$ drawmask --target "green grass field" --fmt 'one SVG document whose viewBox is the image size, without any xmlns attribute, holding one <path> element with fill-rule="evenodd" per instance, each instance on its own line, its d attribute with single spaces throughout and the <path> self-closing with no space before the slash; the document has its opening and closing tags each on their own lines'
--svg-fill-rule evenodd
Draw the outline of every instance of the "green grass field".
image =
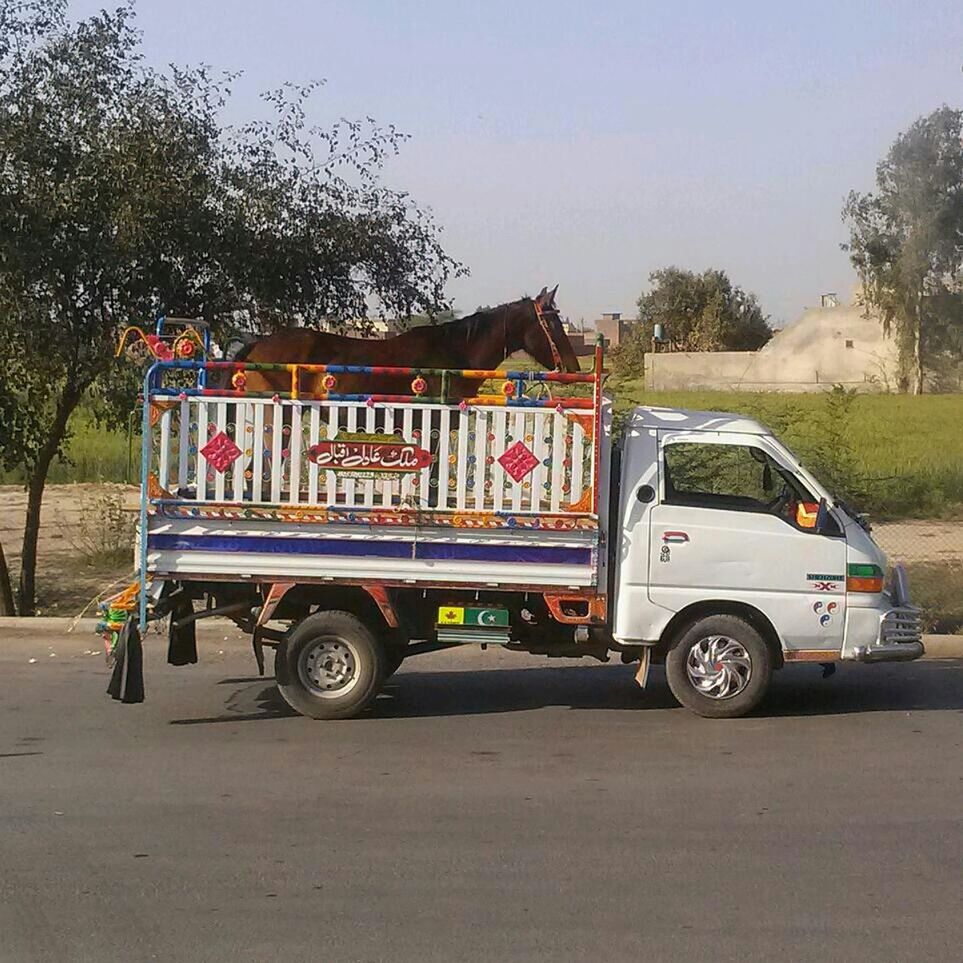
<svg viewBox="0 0 963 963">
<path fill-rule="evenodd" d="M 611 384 L 619 409 L 639 404 L 737 412 L 757 419 L 771 427 L 819 477 L 845 497 L 849 495 L 860 508 L 881 519 L 938 517 L 963 513 L 963 395 L 863 395 L 842 397 L 827 392 L 808 394 L 747 393 L 700 391 L 646 392 L 638 381 Z"/>
<path fill-rule="evenodd" d="M 48 478 L 49 483 L 123 482 L 127 481 L 138 482 L 140 470 L 140 444 L 139 433 L 134 437 L 128 478 L 128 439 L 126 433 L 108 430 L 98 426 L 89 411 L 81 408 L 72 421 L 72 436 L 67 447 L 68 460 L 55 459 Z M 15 484 L 24 482 L 22 473 L 0 471 L 0 484 Z"/>
</svg>

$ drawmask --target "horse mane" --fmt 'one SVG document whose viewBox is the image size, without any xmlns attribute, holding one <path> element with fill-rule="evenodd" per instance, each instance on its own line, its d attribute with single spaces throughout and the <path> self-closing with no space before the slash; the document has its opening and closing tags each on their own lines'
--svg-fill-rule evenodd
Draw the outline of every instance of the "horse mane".
<svg viewBox="0 0 963 963">
<path fill-rule="evenodd" d="M 508 302 L 492 307 L 483 308 L 469 315 L 435 326 L 431 326 L 434 330 L 462 334 L 468 340 L 474 340 L 482 330 L 486 329 L 509 308 L 527 299 L 521 298 L 513 302 Z"/>
</svg>

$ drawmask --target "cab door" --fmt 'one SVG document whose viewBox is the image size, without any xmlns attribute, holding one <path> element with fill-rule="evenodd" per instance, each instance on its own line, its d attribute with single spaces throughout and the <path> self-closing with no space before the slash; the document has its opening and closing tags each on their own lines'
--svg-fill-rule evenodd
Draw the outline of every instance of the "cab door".
<svg viewBox="0 0 963 963">
<path fill-rule="evenodd" d="M 846 542 L 842 534 L 830 536 L 797 526 L 794 507 L 798 501 L 814 498 L 763 436 L 701 431 L 685 432 L 659 431 L 659 497 L 649 514 L 649 597 L 652 602 L 675 612 L 694 602 L 713 600 L 744 602 L 767 614 L 787 649 L 839 651 L 842 647 L 845 613 Z"/>
</svg>

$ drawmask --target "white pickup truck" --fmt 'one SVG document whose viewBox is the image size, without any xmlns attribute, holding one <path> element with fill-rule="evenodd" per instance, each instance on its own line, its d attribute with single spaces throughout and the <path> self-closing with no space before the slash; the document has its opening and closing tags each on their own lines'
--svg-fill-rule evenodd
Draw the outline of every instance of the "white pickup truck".
<svg viewBox="0 0 963 963">
<path fill-rule="evenodd" d="M 754 709 L 766 693 L 773 671 L 791 662 L 914 660 L 923 654 L 920 619 L 899 566 L 887 577 L 887 560 L 862 522 L 834 498 L 762 424 L 729 414 L 641 407 L 629 413 L 616 440 L 611 406 L 602 393 L 601 350 L 594 371 L 579 375 L 507 371 L 488 372 L 493 393 L 457 402 L 424 397 L 424 372 L 414 371 L 412 397 L 337 394 L 338 366 L 291 366 L 292 391 L 267 397 L 249 392 L 205 387 L 210 368 L 244 370 L 243 362 L 162 361 L 146 377 L 140 560 L 140 624 L 170 613 L 170 662 L 197 661 L 193 635 L 198 618 L 226 614 L 251 633 L 260 669 L 265 645 L 275 649 L 275 679 L 286 701 L 299 712 L 315 718 L 354 717 L 374 700 L 384 680 L 410 655 L 456 645 L 498 645 L 548 656 L 588 656 L 639 663 L 638 681 L 644 685 L 651 662 L 664 662 L 669 687 L 681 703 L 705 717 L 734 717 Z M 530 387 L 574 382 L 583 382 L 582 396 L 531 397 Z M 298 392 L 302 373 L 326 371 L 327 392 L 319 397 Z"/>
</svg>

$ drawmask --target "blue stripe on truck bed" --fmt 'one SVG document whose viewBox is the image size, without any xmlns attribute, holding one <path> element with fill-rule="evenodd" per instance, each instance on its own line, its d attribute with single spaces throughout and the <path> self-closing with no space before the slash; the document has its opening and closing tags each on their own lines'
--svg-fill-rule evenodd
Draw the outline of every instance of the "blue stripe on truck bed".
<svg viewBox="0 0 963 963">
<path fill-rule="evenodd" d="M 388 541 L 367 541 L 336 539 L 214 535 L 156 534 L 148 536 L 149 551 L 192 551 L 391 558 L 425 560 L 448 560 L 587 565 L 591 564 L 591 549 L 549 546 L 489 545 Z"/>
</svg>

